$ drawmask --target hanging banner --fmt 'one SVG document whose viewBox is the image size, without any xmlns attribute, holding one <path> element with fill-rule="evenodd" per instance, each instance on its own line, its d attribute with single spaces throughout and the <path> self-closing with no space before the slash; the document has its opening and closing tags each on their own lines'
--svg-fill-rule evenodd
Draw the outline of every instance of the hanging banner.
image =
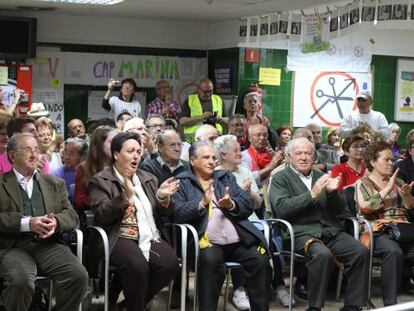
<svg viewBox="0 0 414 311">
<path fill-rule="evenodd" d="M 349 32 L 349 27 L 350 23 L 349 18 L 349 6 L 343 6 L 345 7 L 341 7 L 338 9 L 340 17 L 339 24 L 339 36 L 342 36 L 340 37 L 347 35 Z"/>
<path fill-rule="evenodd" d="M 240 19 L 239 30 L 239 40 L 240 42 L 244 42 L 246 41 L 247 33 L 247 19 L 242 19 L 241 21 Z"/>
<path fill-rule="evenodd" d="M 293 41 L 300 41 L 301 37 L 302 25 L 302 15 L 292 15 L 291 21 L 290 34 L 290 40 Z"/>
<path fill-rule="evenodd" d="M 372 85 L 372 77 L 371 73 L 351 73 L 334 71 L 336 72 L 296 72 L 294 79 L 293 125 L 295 127 L 303 127 L 310 123 L 316 123 L 323 127 L 339 126 L 345 116 L 349 114 L 357 108 L 355 100 L 354 100 L 357 93 L 362 90 L 366 90 L 371 91 Z"/>
<path fill-rule="evenodd" d="M 362 9 L 361 22 L 364 23 L 374 23 L 375 18 L 376 14 L 376 0 L 363 0 L 362 3 Z"/>
<path fill-rule="evenodd" d="M 329 48 L 329 25 L 327 16 L 323 16 L 319 14 L 309 15 L 304 17 L 304 21 L 303 26 L 304 26 L 303 35 L 303 41 L 300 48 L 303 54 L 323 51 L 327 51 Z"/>
<path fill-rule="evenodd" d="M 64 54 L 65 72 L 64 81 L 68 84 L 93 85 L 106 85 L 110 78 L 121 80 L 125 78 L 133 78 L 137 83 L 138 87 L 154 87 L 158 80 L 168 80 L 172 87 L 174 100 L 175 98 L 180 102 L 185 99 L 188 92 L 194 91 L 194 83 L 198 83 L 199 79 L 206 76 L 207 70 L 207 58 L 173 57 L 146 55 L 130 55 L 108 54 L 82 53 L 74 53 L 68 52 Z"/>
<path fill-rule="evenodd" d="M 259 37 L 258 30 L 260 21 L 258 17 L 251 17 L 250 19 L 250 23 L 248 28 L 249 30 L 249 35 L 246 41 L 252 43 L 259 42 Z"/>
<path fill-rule="evenodd" d="M 369 72 L 372 58 L 372 49 L 369 43 L 354 42 L 354 38 L 351 36 L 346 36 L 331 42 L 329 46 L 329 50 L 325 52 L 311 53 L 302 53 L 299 44 L 294 42 L 289 45 L 287 60 L 287 68 L 292 71 L 339 71 L 362 72 Z"/>
<path fill-rule="evenodd" d="M 270 33 L 269 40 L 271 40 L 272 41 L 277 39 L 278 31 L 278 23 L 279 25 L 278 15 L 271 15 L 270 18 Z"/>
<path fill-rule="evenodd" d="M 338 32 L 339 26 L 339 21 L 338 10 L 333 10 L 330 15 L 329 20 L 329 33 L 330 31 L 329 37 L 331 40 L 337 38 L 338 36 L 339 30 Z"/>
<path fill-rule="evenodd" d="M 397 66 L 396 91 L 396 95 L 394 107 L 394 119 L 397 121 L 413 122 L 414 118 L 414 61 L 405 59 L 398 59 Z"/>
<path fill-rule="evenodd" d="M 260 17 L 260 40 L 261 42 L 265 42 L 269 40 L 269 22 L 270 16 Z"/>
</svg>

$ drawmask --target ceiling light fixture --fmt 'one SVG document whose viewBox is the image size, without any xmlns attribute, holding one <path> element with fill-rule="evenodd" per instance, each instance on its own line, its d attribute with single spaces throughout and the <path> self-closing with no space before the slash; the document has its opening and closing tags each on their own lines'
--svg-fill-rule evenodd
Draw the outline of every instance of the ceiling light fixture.
<svg viewBox="0 0 414 311">
<path fill-rule="evenodd" d="M 72 4 L 81 4 L 100 5 L 112 5 L 123 2 L 125 0 L 37 0 L 40 1 L 44 1 L 57 3 Z"/>
</svg>

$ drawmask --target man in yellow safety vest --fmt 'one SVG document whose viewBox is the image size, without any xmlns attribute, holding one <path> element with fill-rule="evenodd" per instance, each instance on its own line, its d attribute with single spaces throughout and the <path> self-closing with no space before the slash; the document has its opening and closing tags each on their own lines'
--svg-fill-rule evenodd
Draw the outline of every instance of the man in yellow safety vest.
<svg viewBox="0 0 414 311">
<path fill-rule="evenodd" d="M 199 87 L 196 94 L 187 96 L 189 97 L 183 104 L 180 121 L 179 121 L 184 130 L 185 140 L 191 144 L 194 140 L 194 135 L 198 128 L 203 124 L 210 124 L 216 128 L 220 135 L 223 130 L 222 125 L 228 123 L 228 118 L 223 116 L 223 103 L 221 97 L 213 94 L 213 82 L 207 78 L 200 79 Z"/>
</svg>

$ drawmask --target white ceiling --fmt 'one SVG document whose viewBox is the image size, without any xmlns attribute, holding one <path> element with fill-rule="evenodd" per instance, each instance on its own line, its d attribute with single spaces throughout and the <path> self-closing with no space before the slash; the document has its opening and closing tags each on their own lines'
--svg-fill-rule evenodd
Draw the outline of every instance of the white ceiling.
<svg viewBox="0 0 414 311">
<path fill-rule="evenodd" d="M 177 20 L 200 21 L 208 22 L 231 19 L 248 16 L 259 15 L 283 11 L 290 11 L 311 8 L 318 6 L 332 5 L 339 1 L 317 0 L 126 0 L 122 3 L 110 6 L 80 5 L 56 3 L 33 0 L 0 0 L 0 15 L 5 15 L 9 12 L 17 11 L 21 10 L 17 7 L 30 7 L 23 10 L 26 12 L 31 6 L 32 10 L 46 9 L 51 7 L 56 8 L 55 13 L 64 14 L 90 16 L 88 15 L 152 19 Z"/>
</svg>

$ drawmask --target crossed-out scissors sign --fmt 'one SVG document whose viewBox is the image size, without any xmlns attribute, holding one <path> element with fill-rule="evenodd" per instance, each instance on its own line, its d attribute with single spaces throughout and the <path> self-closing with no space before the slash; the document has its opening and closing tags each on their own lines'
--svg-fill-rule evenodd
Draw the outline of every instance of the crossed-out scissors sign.
<svg viewBox="0 0 414 311">
<path fill-rule="evenodd" d="M 303 127 L 311 123 L 315 123 L 323 127 L 339 126 L 347 116 L 357 109 L 357 104 L 354 99 L 358 92 L 365 90 L 371 91 L 372 85 L 372 73 L 368 72 L 356 72 L 354 73 L 334 71 L 326 71 L 322 72 L 318 71 L 296 71 L 294 77 L 293 111 L 293 125 L 296 127 Z"/>
<path fill-rule="evenodd" d="M 341 72 L 322 72 L 315 78 L 310 91 L 312 110 L 310 117 L 310 119 L 314 119 L 318 118 L 325 126 L 335 126 L 339 125 L 344 117 L 357 107 L 354 100 L 355 96 L 359 91 L 359 86 L 354 77 L 347 73 Z"/>
<path fill-rule="evenodd" d="M 332 95 L 325 94 L 323 90 L 319 89 L 316 92 L 316 96 L 319 98 L 323 98 L 323 97 L 327 98 L 325 102 L 312 114 L 311 118 L 314 118 L 327 104 L 331 103 L 335 103 L 338 111 L 338 113 L 341 119 L 343 119 L 343 113 L 339 101 L 354 101 L 354 98 L 352 97 L 341 96 L 349 87 L 355 83 L 355 79 L 344 79 L 346 80 L 350 80 L 350 82 L 342 89 L 338 95 L 336 93 L 335 85 L 335 81 L 336 81 L 334 77 L 330 77 L 329 80 L 329 84 L 331 85 L 332 89 Z"/>
</svg>

